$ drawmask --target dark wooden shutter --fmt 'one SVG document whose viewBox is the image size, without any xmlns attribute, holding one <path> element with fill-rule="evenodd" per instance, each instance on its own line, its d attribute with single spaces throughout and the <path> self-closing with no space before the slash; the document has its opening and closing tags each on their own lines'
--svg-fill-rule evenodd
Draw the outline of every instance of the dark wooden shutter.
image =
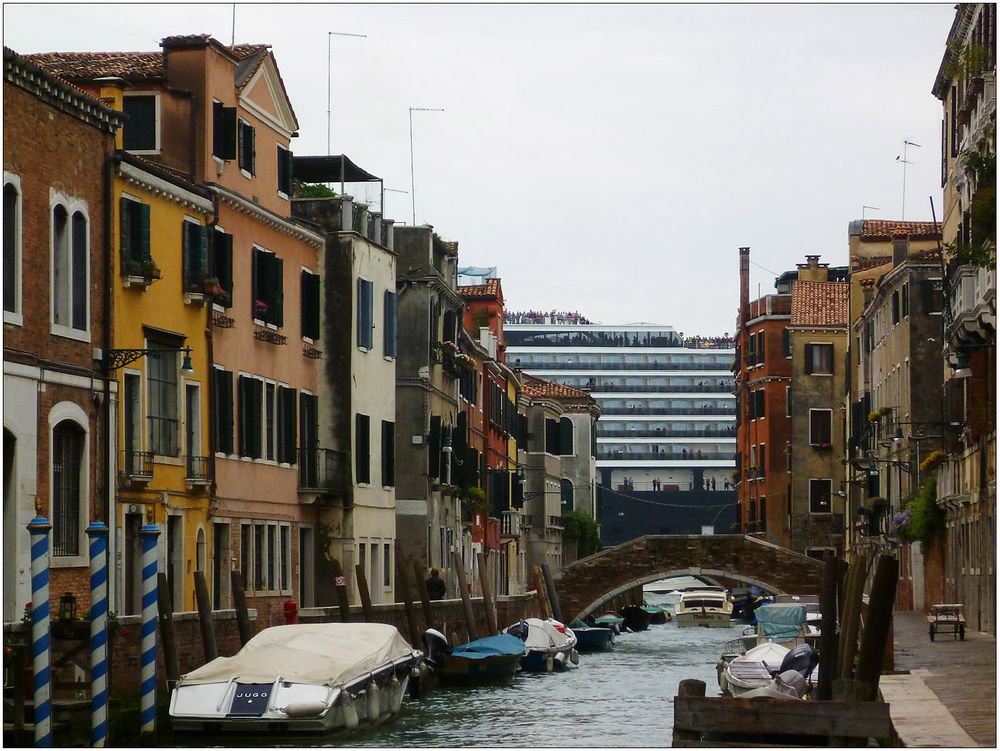
<svg viewBox="0 0 1000 751">
<path fill-rule="evenodd" d="M 237 109 L 234 107 L 221 107 L 221 138 L 215 155 L 221 159 L 226 160 L 235 160 L 237 157 L 238 141 L 238 122 Z"/>
<path fill-rule="evenodd" d="M 196 281 L 199 285 L 204 281 L 207 276 L 207 264 L 208 260 L 207 256 L 208 228 L 201 225 L 194 225 L 195 243 L 196 248 L 195 261 L 195 267 Z"/>
<path fill-rule="evenodd" d="M 227 293 L 223 298 L 221 304 L 227 308 L 232 307 L 234 294 L 232 268 L 232 256 L 233 236 L 217 230 L 214 233 L 215 244 L 214 251 L 214 269 L 215 275 L 223 290 Z"/>
<path fill-rule="evenodd" d="M 319 340 L 319 283 L 320 277 L 304 270 L 301 275 L 301 305 L 302 335 L 315 341 Z"/>
<path fill-rule="evenodd" d="M 251 174 L 255 174 L 255 158 L 256 154 L 255 141 L 255 128 L 252 126 L 247 126 L 249 147 L 248 158 L 248 170 Z"/>
<path fill-rule="evenodd" d="M 272 257 L 271 266 L 273 279 L 272 284 L 273 308 L 273 313 L 271 317 L 271 322 L 279 327 L 283 326 L 283 259 L 275 255 Z M 271 307 L 271 303 L 269 303 L 269 313 Z"/>
<path fill-rule="evenodd" d="M 131 205 L 133 202 L 125 198 L 120 198 L 120 246 L 121 266 L 123 274 L 128 274 L 128 260 L 133 258 L 132 250 L 131 213 Z"/>
<path fill-rule="evenodd" d="M 297 428 L 296 411 L 297 393 L 295 389 L 279 386 L 278 391 L 279 426 L 278 439 L 278 461 L 291 464 L 296 464 L 296 444 Z"/>
<path fill-rule="evenodd" d="M 468 416 L 466 412 L 460 410 L 456 419 L 456 424 L 452 434 L 453 461 L 452 468 L 452 484 L 464 488 L 469 487 L 468 441 Z"/>
<path fill-rule="evenodd" d="M 782 330 L 782 338 L 783 354 L 787 357 L 791 355 L 790 331 L 787 328 Z"/>
<path fill-rule="evenodd" d="M 804 368 L 806 374 L 813 374 L 813 353 L 814 345 L 808 343 L 804 348 L 805 361 Z"/>
<path fill-rule="evenodd" d="M 292 192 L 292 152 L 276 144 L 277 154 L 278 190 L 291 198 Z"/>
<path fill-rule="evenodd" d="M 559 422 L 559 454 L 565 456 L 573 454 L 573 423 L 571 419 L 567 417 L 562 417 Z"/>
<path fill-rule="evenodd" d="M 431 478 L 438 478 L 440 474 L 441 417 L 436 415 L 432 415 L 430 421 L 430 429 L 428 441 L 428 473 Z"/>
<path fill-rule="evenodd" d="M 138 240 L 138 251 L 140 259 L 144 261 L 151 260 L 150 229 L 150 206 L 147 204 L 137 204 L 137 210 L 138 216 L 137 227 L 133 227 L 133 232 L 137 232 Z"/>
<path fill-rule="evenodd" d="M 393 291 L 386 290 L 384 294 L 384 309 L 383 334 L 384 340 L 383 344 L 385 357 L 395 357 L 397 353 L 396 345 L 397 335 L 396 304 L 396 295 Z"/>
<path fill-rule="evenodd" d="M 356 416 L 355 435 L 356 442 L 355 451 L 356 461 L 355 465 L 356 483 L 370 483 L 370 417 L 359 413 Z"/>
<path fill-rule="evenodd" d="M 261 261 L 262 252 L 254 247 L 252 255 L 251 298 L 250 302 L 251 310 L 251 317 L 255 319 L 264 317 L 257 313 L 256 308 L 257 301 L 262 299 L 263 285 L 261 277 L 263 270 L 263 265 Z"/>
<path fill-rule="evenodd" d="M 356 332 L 357 346 L 363 347 L 365 340 L 364 335 L 365 327 L 364 304 L 364 280 L 358 277 L 356 288 L 357 303 L 356 320 Z"/>
<path fill-rule="evenodd" d="M 395 423 L 388 421 L 382 421 L 382 455 L 381 459 L 382 477 L 382 485 L 390 487 L 395 486 L 394 475 L 394 435 Z"/>
<path fill-rule="evenodd" d="M 247 392 L 247 378 L 244 376 L 239 376 L 237 382 L 237 396 L 238 418 L 238 450 L 241 457 L 249 456 L 248 451 L 247 431 L 249 418 L 247 412 L 247 404 L 249 396 Z"/>
<path fill-rule="evenodd" d="M 191 287 L 194 278 L 192 252 L 191 222 L 182 221 L 182 272 L 183 284 L 186 291 Z"/>
<path fill-rule="evenodd" d="M 215 391 L 213 407 L 215 418 L 216 450 L 225 454 L 231 454 L 233 450 L 233 408 L 232 373 L 227 371 L 215 369 Z"/>
<path fill-rule="evenodd" d="M 761 364 L 765 363 L 765 332 L 762 331 L 757 333 L 757 362 Z"/>
</svg>

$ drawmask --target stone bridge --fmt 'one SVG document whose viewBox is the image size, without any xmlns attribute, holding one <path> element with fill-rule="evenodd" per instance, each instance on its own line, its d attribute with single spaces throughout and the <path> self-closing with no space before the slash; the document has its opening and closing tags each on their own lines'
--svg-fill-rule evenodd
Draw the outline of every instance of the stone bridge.
<svg viewBox="0 0 1000 751">
<path fill-rule="evenodd" d="M 598 611 L 610 600 L 646 583 L 669 577 L 687 575 L 716 579 L 730 585 L 756 585 L 770 592 L 796 594 L 820 594 L 823 566 L 821 561 L 749 536 L 735 535 L 651 535 L 637 538 L 579 560 L 563 568 L 553 576 L 563 618 L 567 621 Z"/>
</svg>

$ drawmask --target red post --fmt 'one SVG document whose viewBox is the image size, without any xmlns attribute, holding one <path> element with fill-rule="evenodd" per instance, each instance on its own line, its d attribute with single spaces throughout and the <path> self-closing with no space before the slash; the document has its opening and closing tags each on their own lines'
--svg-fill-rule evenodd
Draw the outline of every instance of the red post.
<svg viewBox="0 0 1000 751">
<path fill-rule="evenodd" d="M 298 616 L 298 607 L 296 602 L 294 599 L 290 599 L 284 602 L 283 609 L 286 624 L 296 624 Z"/>
</svg>

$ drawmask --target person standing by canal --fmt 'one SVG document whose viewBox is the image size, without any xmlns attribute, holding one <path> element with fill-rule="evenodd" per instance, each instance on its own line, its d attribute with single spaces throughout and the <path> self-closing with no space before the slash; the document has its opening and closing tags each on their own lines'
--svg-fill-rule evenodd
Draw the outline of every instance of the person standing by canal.
<svg viewBox="0 0 1000 751">
<path fill-rule="evenodd" d="M 446 593 L 446 586 L 445 582 L 440 576 L 437 568 L 432 568 L 430 575 L 426 580 L 426 584 L 428 595 L 430 600 L 443 600 Z"/>
</svg>

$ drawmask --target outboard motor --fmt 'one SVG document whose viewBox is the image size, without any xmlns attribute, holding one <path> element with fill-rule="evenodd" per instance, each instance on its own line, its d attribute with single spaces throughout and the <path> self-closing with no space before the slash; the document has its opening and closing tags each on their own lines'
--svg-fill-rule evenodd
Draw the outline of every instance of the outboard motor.
<svg viewBox="0 0 1000 751">
<path fill-rule="evenodd" d="M 819 662 L 819 653 L 808 644 L 801 644 L 792 649 L 783 659 L 780 668 L 778 672 L 783 673 L 787 670 L 795 670 L 805 678 L 808 679 Z"/>
<path fill-rule="evenodd" d="M 529 633 L 529 628 L 527 622 L 522 620 L 509 627 L 506 631 L 507 633 L 515 636 L 523 641 L 527 640 Z"/>
<path fill-rule="evenodd" d="M 427 651 L 427 661 L 433 666 L 439 665 L 450 652 L 450 648 L 445 636 L 435 629 L 429 628 L 423 633 L 423 638 Z"/>
</svg>

